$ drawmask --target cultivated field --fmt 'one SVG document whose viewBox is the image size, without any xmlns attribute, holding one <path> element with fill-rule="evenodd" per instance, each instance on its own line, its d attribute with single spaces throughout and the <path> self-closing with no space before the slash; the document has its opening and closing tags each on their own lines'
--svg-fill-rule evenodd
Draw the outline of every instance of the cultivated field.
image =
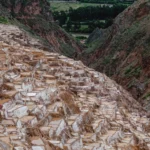
<svg viewBox="0 0 150 150">
<path fill-rule="evenodd" d="M 109 4 L 101 4 L 90 3 L 86 3 L 72 2 L 62 2 L 54 1 L 52 2 L 51 0 L 50 4 L 51 2 L 51 10 L 54 11 L 65 11 L 69 10 L 70 7 L 74 9 L 76 9 L 80 7 L 95 6 L 100 6 L 101 5 L 101 6 L 105 5 L 109 5 L 110 7 L 113 5 Z"/>
</svg>

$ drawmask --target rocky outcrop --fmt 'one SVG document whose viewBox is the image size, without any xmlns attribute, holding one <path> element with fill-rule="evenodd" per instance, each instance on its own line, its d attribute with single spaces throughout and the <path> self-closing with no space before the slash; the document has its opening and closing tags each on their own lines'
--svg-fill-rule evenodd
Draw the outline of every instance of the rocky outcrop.
<svg viewBox="0 0 150 150">
<path fill-rule="evenodd" d="M 140 101 L 143 105 L 145 107 L 149 110 L 150 106 L 150 91 L 149 87 L 150 82 L 149 77 L 150 66 L 149 55 L 150 55 L 149 51 L 150 43 L 149 45 L 150 37 L 150 32 L 149 28 L 150 24 L 149 20 L 150 16 L 150 2 L 147 0 L 139 0 L 129 7 L 123 12 L 117 16 L 117 17 L 114 21 L 113 25 L 107 29 L 103 30 L 101 36 L 94 40 L 92 46 L 84 52 L 83 59 L 85 63 L 99 71 L 101 71 L 105 73 L 109 76 L 116 80 L 118 83 L 122 85 L 133 94 L 134 97 Z M 87 57 L 89 61 L 86 63 Z"/>
<path fill-rule="evenodd" d="M 75 40 L 58 26 L 54 21 L 50 9 L 50 5 L 48 1 L 46 0 L 0 0 L 0 4 L 8 10 L 12 17 L 16 19 L 26 26 L 26 27 L 30 28 L 31 32 L 33 32 L 37 35 L 39 36 L 46 41 L 49 46 L 49 50 L 65 54 L 66 55 L 70 55 L 68 56 L 74 57 L 74 56 L 77 52 L 80 53 L 82 49 L 81 45 L 75 42 Z"/>
<path fill-rule="evenodd" d="M 150 121 L 146 112 L 136 100 L 132 98 L 130 94 L 112 80 L 105 75 L 84 66 L 82 62 L 71 59 L 56 53 L 52 53 L 29 47 L 18 45 L 12 40 L 13 45 L 9 45 L 4 42 L 0 42 L 0 136 L 0 149 L 7 150 L 13 149 L 16 150 L 91 150 L 95 149 L 106 150 L 150 150 Z"/>
<path fill-rule="evenodd" d="M 54 20 L 52 18 L 52 15 L 50 11 L 49 12 L 50 6 L 50 4 L 45 0 L 1 0 L 1 4 L 5 7 L 9 9 L 7 10 L 13 15 L 16 17 L 26 17 L 31 18 L 37 15 L 41 15 L 45 18 L 44 19 L 50 20 Z"/>
</svg>

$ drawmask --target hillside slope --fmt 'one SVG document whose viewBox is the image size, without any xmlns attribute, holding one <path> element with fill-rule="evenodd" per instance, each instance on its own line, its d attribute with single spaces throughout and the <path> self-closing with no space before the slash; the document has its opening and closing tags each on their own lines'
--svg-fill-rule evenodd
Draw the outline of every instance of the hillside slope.
<svg viewBox="0 0 150 150">
<path fill-rule="evenodd" d="M 21 23 L 26 27 L 32 32 L 37 35 L 42 39 L 47 42 L 50 51 L 52 51 L 62 53 L 71 57 L 75 57 L 74 56 L 77 52 L 80 53 L 82 49 L 82 46 L 75 42 L 75 40 L 63 30 L 54 22 L 51 11 L 50 10 L 50 4 L 45 0 L 0 0 L 0 5 L 1 3 L 2 7 L 6 8 L 9 13 L 10 14 L 12 19 L 15 19 Z"/>
<path fill-rule="evenodd" d="M 107 29 L 100 31 L 101 35 L 88 43 L 90 47 L 85 51 L 83 55 L 82 60 L 91 67 L 97 70 L 105 73 L 109 76 L 116 80 L 118 83 L 122 85 L 131 92 L 136 99 L 138 99 L 148 110 L 150 107 L 150 50 L 149 52 L 150 46 L 150 4 L 149 0 L 139 0 L 129 7 L 123 12 L 119 15 L 117 17 L 114 21 L 113 25 Z M 88 59 L 88 62 L 85 60 Z"/>
<path fill-rule="evenodd" d="M 115 82 L 107 77 L 107 76 L 85 66 L 79 61 L 75 61 L 57 53 L 52 53 L 29 47 L 15 44 L 9 45 L 4 42 L 0 42 L 0 136 L 0 149 L 7 150 L 89 150 L 97 149 L 102 150 L 150 150 L 150 121 L 147 114 L 136 100 L 131 97 L 131 95 Z"/>
</svg>

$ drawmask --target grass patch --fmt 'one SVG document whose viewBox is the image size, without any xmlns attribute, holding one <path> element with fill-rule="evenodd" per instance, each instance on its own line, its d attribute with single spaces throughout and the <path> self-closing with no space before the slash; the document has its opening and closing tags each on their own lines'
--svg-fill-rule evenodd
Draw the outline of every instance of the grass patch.
<svg viewBox="0 0 150 150">
<path fill-rule="evenodd" d="M 73 57 L 73 56 L 75 52 L 75 51 L 72 47 L 71 45 L 67 44 L 64 43 L 60 41 L 61 45 L 62 50 L 63 48 L 63 53 L 64 55 L 69 57 Z"/>
<path fill-rule="evenodd" d="M 77 36 L 75 37 L 76 41 L 78 41 L 79 42 L 87 40 L 87 37 L 83 36 Z"/>
<path fill-rule="evenodd" d="M 94 6 L 92 7 L 96 6 L 94 7 L 98 6 L 102 6 L 105 4 L 101 4 L 89 3 L 84 3 L 74 2 L 76 3 L 70 2 L 52 2 L 50 1 L 51 6 L 51 10 L 54 11 L 68 11 L 70 7 L 74 9 L 78 9 L 78 8 L 83 7 Z M 107 5 L 112 6 L 111 4 L 107 4 Z"/>
<path fill-rule="evenodd" d="M 141 67 L 141 66 L 136 67 L 130 66 L 129 67 L 128 66 L 124 72 L 124 76 L 129 77 L 136 76 L 134 77 L 139 77 L 141 73 L 142 68 Z"/>
<path fill-rule="evenodd" d="M 102 64 L 105 65 L 109 64 L 111 60 L 110 56 L 108 56 L 104 58 Z"/>
<path fill-rule="evenodd" d="M 88 39 L 84 36 L 77 36 L 76 39 L 81 40 Z"/>
<path fill-rule="evenodd" d="M 4 24 L 8 24 L 9 22 L 7 18 L 0 16 L 0 23 Z"/>
<path fill-rule="evenodd" d="M 150 97 L 150 92 L 146 94 L 143 96 L 143 99 L 148 99 L 146 98 Z"/>
</svg>

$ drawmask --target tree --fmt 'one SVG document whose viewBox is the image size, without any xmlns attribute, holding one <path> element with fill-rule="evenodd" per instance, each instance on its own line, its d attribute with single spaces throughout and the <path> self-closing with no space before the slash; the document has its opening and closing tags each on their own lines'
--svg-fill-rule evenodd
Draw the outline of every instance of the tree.
<svg viewBox="0 0 150 150">
<path fill-rule="evenodd" d="M 67 31 L 71 31 L 70 30 L 72 26 L 72 24 L 70 20 L 68 20 L 66 27 Z"/>
<path fill-rule="evenodd" d="M 65 24 L 67 19 L 67 15 L 66 15 L 65 11 L 61 11 L 60 13 L 59 22 L 60 27 L 61 26 Z"/>
</svg>

